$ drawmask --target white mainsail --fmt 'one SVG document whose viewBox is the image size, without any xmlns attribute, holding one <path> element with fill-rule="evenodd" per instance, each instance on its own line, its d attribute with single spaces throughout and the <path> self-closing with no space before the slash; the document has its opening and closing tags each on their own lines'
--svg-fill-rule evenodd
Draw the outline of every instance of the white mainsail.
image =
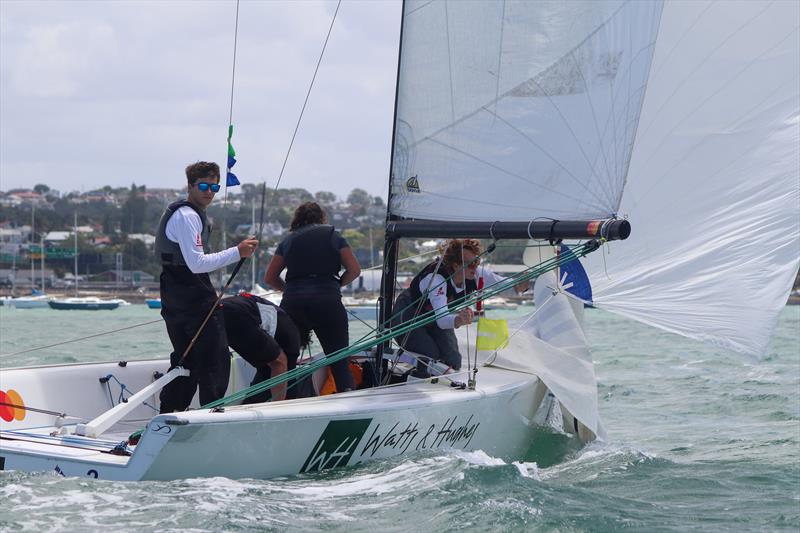
<svg viewBox="0 0 800 533">
<path fill-rule="evenodd" d="M 405 2 L 390 211 L 402 217 L 435 220 L 526 221 L 539 217 L 567 219 L 606 218 L 617 211 L 655 41 L 661 9 L 661 2 L 588 1 L 564 2 Z"/>
</svg>

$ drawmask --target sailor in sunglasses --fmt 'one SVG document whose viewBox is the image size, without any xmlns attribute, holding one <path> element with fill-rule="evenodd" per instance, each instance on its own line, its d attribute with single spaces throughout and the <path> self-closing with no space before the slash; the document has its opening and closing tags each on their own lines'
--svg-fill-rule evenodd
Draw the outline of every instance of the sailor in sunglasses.
<svg viewBox="0 0 800 533">
<path fill-rule="evenodd" d="M 217 163 L 197 162 L 186 167 L 188 198 L 169 205 L 161 218 L 156 235 L 155 250 L 163 265 L 160 280 L 161 310 L 173 348 L 171 366 L 176 365 L 216 300 L 216 291 L 210 280 L 209 273 L 253 254 L 258 244 L 256 239 L 249 238 L 230 248 L 216 253 L 209 253 L 208 245 L 211 229 L 205 211 L 219 189 L 220 172 Z M 205 404 L 224 396 L 229 378 L 230 360 L 222 310 L 215 310 L 184 362 L 191 375 L 187 377 L 179 377 L 162 389 L 160 397 L 162 413 L 186 410 L 199 386 L 199 403 Z"/>
</svg>

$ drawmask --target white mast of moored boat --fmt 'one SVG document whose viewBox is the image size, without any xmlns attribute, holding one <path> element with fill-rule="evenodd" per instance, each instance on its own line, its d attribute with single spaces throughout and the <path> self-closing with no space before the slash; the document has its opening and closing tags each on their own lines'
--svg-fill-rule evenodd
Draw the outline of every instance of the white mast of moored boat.
<svg viewBox="0 0 800 533">
<path fill-rule="evenodd" d="M 74 228 L 73 226 L 74 234 L 74 275 L 75 293 L 75 297 L 78 297 L 78 249 L 77 226 L 77 210 L 74 213 Z"/>
<path fill-rule="evenodd" d="M 31 205 L 32 207 L 32 211 L 31 228 L 29 238 L 29 244 L 28 249 L 31 263 L 30 270 L 30 281 L 31 293 L 33 294 L 35 290 L 35 261 L 32 252 L 32 247 L 34 242 L 35 220 L 35 202 L 32 201 Z"/>
</svg>

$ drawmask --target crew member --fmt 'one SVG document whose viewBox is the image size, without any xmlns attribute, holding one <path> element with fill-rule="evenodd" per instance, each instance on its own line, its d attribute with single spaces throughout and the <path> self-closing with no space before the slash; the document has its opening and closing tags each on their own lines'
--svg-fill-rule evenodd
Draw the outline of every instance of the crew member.
<svg viewBox="0 0 800 533">
<path fill-rule="evenodd" d="M 301 336 L 305 337 L 310 330 L 314 331 L 326 355 L 346 347 L 349 343 L 348 315 L 341 301 L 340 289 L 360 276 L 360 266 L 346 240 L 328 223 L 324 210 L 315 202 L 307 202 L 297 207 L 290 225 L 290 233 L 278 246 L 265 274 L 264 282 L 273 288 L 285 292 L 280 306 L 286 310 L 300 330 Z M 356 388 L 346 358 L 330 365 L 338 393 Z M 286 269 L 286 281 L 280 278 L 280 273 Z M 343 265 L 345 271 L 340 274 Z"/>
<path fill-rule="evenodd" d="M 161 218 L 156 235 L 155 251 L 162 264 L 160 282 L 161 310 L 173 348 L 170 358 L 171 368 L 181 364 L 191 372 L 190 376 L 177 378 L 163 388 L 160 395 L 161 413 L 186 410 L 199 386 L 199 403 L 204 404 L 224 397 L 229 377 L 230 361 L 222 314 L 218 309 L 214 311 L 191 350 L 182 363 L 180 361 L 191 340 L 200 328 L 203 321 L 214 305 L 217 295 L 208 273 L 250 256 L 257 247 L 258 240 L 246 238 L 236 246 L 217 253 L 207 253 L 211 228 L 205 212 L 219 189 L 219 168 L 216 163 L 198 162 L 185 167 L 188 186 L 188 198 L 169 205 Z"/>
<path fill-rule="evenodd" d="M 256 369 L 256 374 L 251 383 L 251 386 L 281 374 L 296 367 L 301 348 L 300 333 L 292 320 L 284 310 L 266 299 L 247 293 L 241 294 L 222 300 L 222 307 L 229 346 Z M 275 401 L 297 397 L 297 392 L 292 386 L 287 393 L 287 383 L 282 383 L 270 389 L 246 398 L 243 403 L 260 403 L 270 400 Z"/>
<path fill-rule="evenodd" d="M 413 278 L 409 288 L 400 293 L 395 303 L 392 324 L 393 328 L 428 312 L 450 307 L 451 303 L 481 288 L 488 288 L 507 279 L 484 267 L 478 268 L 480 263 L 481 245 L 477 239 L 452 239 L 445 246 L 441 256 L 426 266 Z M 469 306 L 457 312 L 443 313 L 434 322 L 412 330 L 395 338 L 402 348 L 444 363 L 450 368 L 458 371 L 461 367 L 461 358 L 454 329 L 470 324 L 474 318 L 474 313 Z M 417 363 L 416 376 L 426 378 L 429 374 L 424 364 Z M 530 282 L 524 281 L 517 284 L 514 288 L 519 294 L 530 287 Z"/>
</svg>

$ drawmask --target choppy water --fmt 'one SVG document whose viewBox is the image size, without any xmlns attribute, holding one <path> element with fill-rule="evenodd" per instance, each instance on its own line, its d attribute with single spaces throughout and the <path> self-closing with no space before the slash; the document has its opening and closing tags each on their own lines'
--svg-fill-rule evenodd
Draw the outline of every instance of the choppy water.
<svg viewBox="0 0 800 533">
<path fill-rule="evenodd" d="M 119 483 L 0 471 L 0 530 L 136 530 L 253 531 L 257 530 L 402 531 L 488 530 L 493 531 L 797 531 L 800 527 L 800 305 L 784 309 L 766 357 L 760 362 L 648 328 L 594 309 L 585 314 L 598 376 L 601 412 L 610 441 L 580 449 L 564 445 L 563 437 L 553 435 L 554 446 L 568 452 L 565 457 L 550 465 L 527 462 L 508 464 L 479 452 L 458 452 L 399 458 L 338 471 L 273 480 L 194 479 L 170 482 Z M 156 311 L 135 305 L 109 312 L 0 309 L 0 354 L 157 319 Z M 160 323 L 109 336 L 1 359 L 2 367 L 64 362 L 132 359 L 168 354 L 170 344 Z"/>
</svg>

